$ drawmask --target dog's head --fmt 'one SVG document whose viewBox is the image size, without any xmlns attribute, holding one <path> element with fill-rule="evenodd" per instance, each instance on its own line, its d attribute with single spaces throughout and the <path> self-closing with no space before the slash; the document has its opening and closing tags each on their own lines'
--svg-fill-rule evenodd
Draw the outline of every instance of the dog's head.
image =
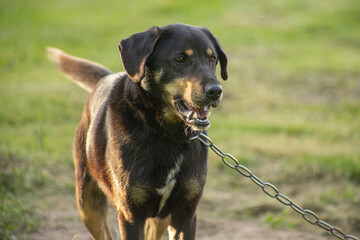
<svg viewBox="0 0 360 240">
<path fill-rule="evenodd" d="M 182 121 L 194 131 L 206 130 L 210 126 L 209 113 L 210 106 L 216 107 L 220 102 L 222 98 L 222 89 L 220 84 L 215 75 L 216 64 L 220 61 L 221 71 L 221 76 L 225 81 L 227 78 L 227 59 L 218 40 L 214 37 L 210 31 L 205 28 L 196 27 L 180 24 L 173 24 L 161 28 L 157 27 L 153 27 L 143 32 L 134 34 L 128 38 L 121 41 L 119 47 L 124 68 L 130 78 L 141 85 L 143 89 L 155 98 L 161 99 L 164 104 L 162 111 L 163 118 L 170 122 Z"/>
</svg>

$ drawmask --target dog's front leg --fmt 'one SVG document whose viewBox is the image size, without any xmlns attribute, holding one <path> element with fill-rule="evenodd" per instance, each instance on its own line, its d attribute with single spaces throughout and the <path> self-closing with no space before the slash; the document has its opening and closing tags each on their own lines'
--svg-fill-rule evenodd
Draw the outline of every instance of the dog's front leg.
<svg viewBox="0 0 360 240">
<path fill-rule="evenodd" d="M 121 240 L 143 240 L 144 238 L 144 230 L 145 220 L 141 220 L 135 219 L 132 221 L 128 221 L 130 220 L 126 219 L 123 213 L 119 212 L 118 218 Z"/>
<path fill-rule="evenodd" d="M 169 239 L 172 240 L 193 240 L 195 239 L 196 231 L 196 215 L 192 215 L 194 216 L 190 218 L 189 217 L 179 216 L 173 215 L 171 222 L 168 228 L 169 235 Z"/>
</svg>

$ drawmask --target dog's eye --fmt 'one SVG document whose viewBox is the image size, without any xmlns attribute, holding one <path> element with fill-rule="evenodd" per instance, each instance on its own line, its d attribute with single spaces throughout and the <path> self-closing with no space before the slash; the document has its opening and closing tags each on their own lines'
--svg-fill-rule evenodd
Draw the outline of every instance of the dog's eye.
<svg viewBox="0 0 360 240">
<path fill-rule="evenodd" d="M 185 58 L 183 57 L 178 57 L 174 60 L 179 63 L 184 63 L 185 62 Z"/>
<path fill-rule="evenodd" d="M 174 60 L 179 63 L 184 63 L 185 62 L 185 58 L 183 57 L 178 57 Z"/>
<path fill-rule="evenodd" d="M 212 63 L 216 61 L 216 57 L 215 56 L 211 56 L 210 58 L 210 62 L 212 62 Z"/>
</svg>

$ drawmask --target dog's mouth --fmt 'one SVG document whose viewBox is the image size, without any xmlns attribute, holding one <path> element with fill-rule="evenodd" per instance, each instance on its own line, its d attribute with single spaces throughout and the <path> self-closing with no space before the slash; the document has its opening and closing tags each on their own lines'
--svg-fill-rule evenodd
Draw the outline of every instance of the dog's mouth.
<svg viewBox="0 0 360 240">
<path fill-rule="evenodd" d="M 183 100 L 179 100 L 174 102 L 174 104 L 179 114 L 185 123 L 189 126 L 194 130 L 197 131 L 206 130 L 210 125 L 210 113 L 209 111 L 210 105 L 206 106 L 198 107 L 193 106 L 189 103 Z"/>
</svg>

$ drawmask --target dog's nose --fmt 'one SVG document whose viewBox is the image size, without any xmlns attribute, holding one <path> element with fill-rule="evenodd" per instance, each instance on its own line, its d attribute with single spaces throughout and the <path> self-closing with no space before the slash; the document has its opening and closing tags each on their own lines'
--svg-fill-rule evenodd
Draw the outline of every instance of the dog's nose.
<svg viewBox="0 0 360 240">
<path fill-rule="evenodd" d="M 205 93 L 208 98 L 212 100 L 217 100 L 221 97 L 222 91 L 222 89 L 220 85 L 216 84 L 212 85 L 209 85 L 205 87 Z"/>
</svg>

